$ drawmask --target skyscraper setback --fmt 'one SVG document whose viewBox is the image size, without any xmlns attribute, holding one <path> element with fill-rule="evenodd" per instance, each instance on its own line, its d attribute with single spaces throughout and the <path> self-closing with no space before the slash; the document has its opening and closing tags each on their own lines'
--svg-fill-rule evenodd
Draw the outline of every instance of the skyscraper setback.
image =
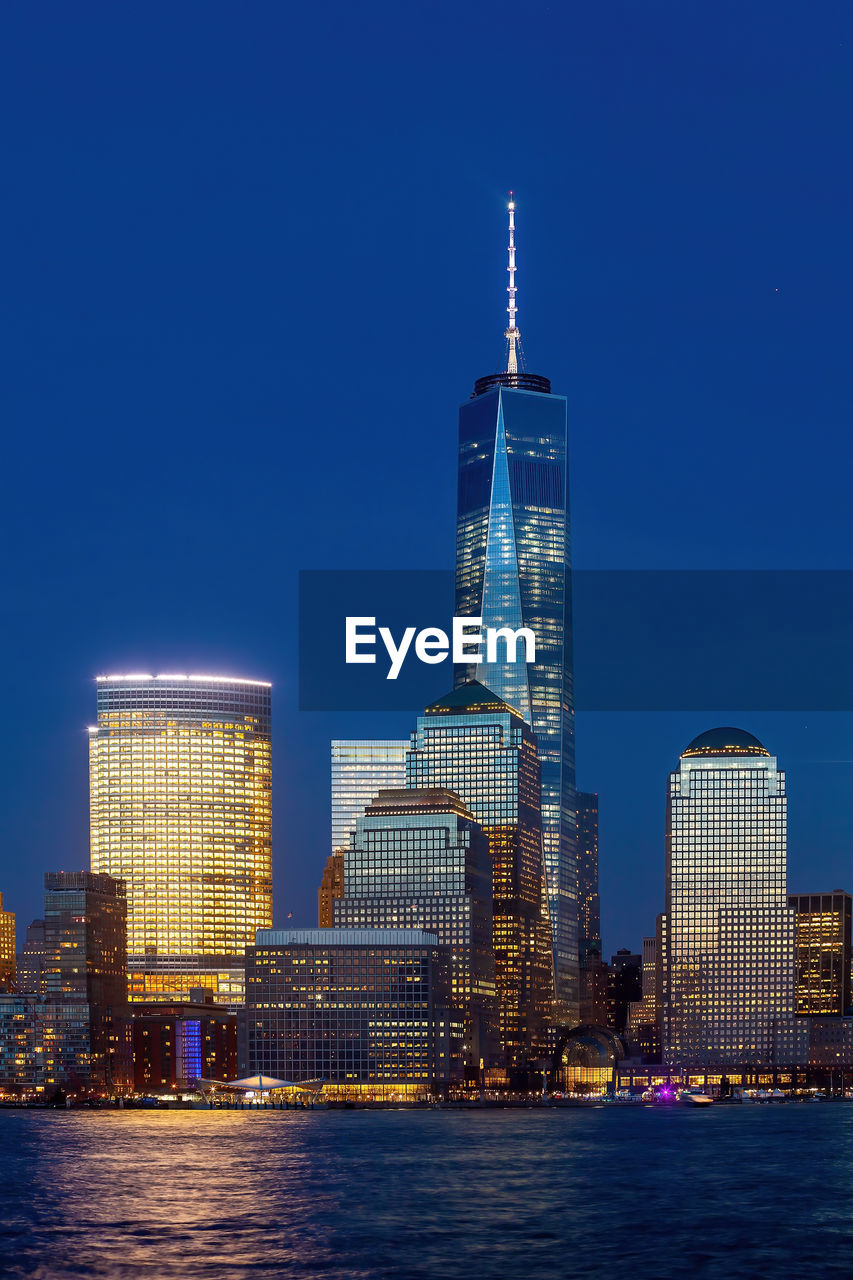
<svg viewBox="0 0 853 1280">
<path fill-rule="evenodd" d="M 552 393 L 548 378 L 524 372 L 516 313 L 514 202 L 510 200 L 509 293 L 506 370 L 477 379 L 472 398 L 460 408 L 459 420 L 458 497 L 455 615 L 481 618 L 485 627 L 530 628 L 536 639 L 536 664 L 494 662 L 464 667 L 457 672 L 457 684 L 474 677 L 519 711 L 536 736 L 541 769 L 543 849 L 547 874 L 557 1000 L 566 1017 L 576 1016 L 578 1003 L 578 948 L 575 775 L 566 400 Z"/>
<path fill-rule="evenodd" d="M 192 987 L 213 989 L 218 1003 L 238 1003 L 244 998 L 244 948 L 254 941 L 255 931 L 272 924 L 270 686 L 264 682 L 226 677 L 129 675 L 98 677 L 98 724 L 90 731 L 91 869 L 119 877 L 126 883 L 128 907 L 128 963 L 131 1000 L 186 999 Z"/>
<path fill-rule="evenodd" d="M 553 986 L 551 944 L 541 849 L 539 770 L 534 736 L 519 712 L 475 680 L 432 703 L 418 720 L 407 762 L 407 785 L 416 789 L 448 788 L 460 797 L 487 835 L 492 860 L 493 894 L 492 922 L 500 1038 L 507 1068 L 515 1068 L 543 1047 L 545 1027 L 553 1012 Z"/>
</svg>

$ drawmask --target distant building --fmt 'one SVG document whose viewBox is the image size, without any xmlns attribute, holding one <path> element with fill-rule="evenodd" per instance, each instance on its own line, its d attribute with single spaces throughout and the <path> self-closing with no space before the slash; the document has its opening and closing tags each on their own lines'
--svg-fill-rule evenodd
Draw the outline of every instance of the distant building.
<svg viewBox="0 0 853 1280">
<path fill-rule="evenodd" d="M 14 912 L 4 910 L 2 893 L 0 893 L 0 992 L 10 992 L 15 988 L 16 966 L 16 949 L 15 916 Z"/>
<path fill-rule="evenodd" d="M 357 930 L 339 928 L 328 930 L 260 930 L 255 945 L 247 950 L 247 1074 L 259 1073 L 294 1082 L 326 1080 L 326 1095 L 362 1098 L 421 1098 L 447 1087 L 451 1073 L 451 987 L 449 955 L 432 934 L 407 930 Z"/>
<path fill-rule="evenodd" d="M 607 1027 L 609 1014 L 610 974 L 610 966 L 602 957 L 599 947 L 591 946 L 585 952 L 583 963 L 580 969 L 579 1002 L 579 1025 L 584 1026 Z"/>
<path fill-rule="evenodd" d="M 264 682 L 217 676 L 98 676 L 97 680 L 97 725 L 90 730 L 91 869 L 121 878 L 127 885 L 129 990 L 131 1001 L 187 999 L 190 987 L 212 988 L 218 1004 L 241 1003 L 244 989 L 244 952 L 258 929 L 272 925 L 270 685 Z"/>
<path fill-rule="evenodd" d="M 776 1062 L 779 1037 L 794 1015 L 794 911 L 788 906 L 786 888 L 786 809 L 785 776 L 762 743 L 740 729 L 719 728 L 700 735 L 688 745 L 669 781 L 666 844 L 666 907 L 663 922 L 663 1061 L 673 1065 L 739 1065 Z"/>
<path fill-rule="evenodd" d="M 643 938 L 641 989 L 641 998 L 630 1005 L 627 1033 L 629 1042 L 645 1061 L 659 1061 L 661 1049 L 660 1035 L 658 940 L 656 935 Z"/>
<path fill-rule="evenodd" d="M 627 949 L 620 949 L 611 959 L 607 985 L 607 1018 L 604 1025 L 617 1033 L 620 1037 L 624 1037 L 627 1031 L 630 1004 L 642 998 L 642 956 L 631 952 Z"/>
<path fill-rule="evenodd" d="M 493 888 L 492 922 L 499 1011 L 499 1035 L 507 1069 L 521 1067 L 543 1050 L 554 1007 L 552 936 L 547 916 L 548 898 L 542 853 L 539 767 L 535 737 L 519 712 L 477 681 L 471 681 L 427 707 L 418 721 L 407 758 L 407 787 L 424 789 L 445 788 L 458 794 L 487 835 L 492 860 Z"/>
<path fill-rule="evenodd" d="M 331 847 L 333 852 L 346 849 L 357 819 L 379 790 L 399 788 L 405 786 L 405 756 L 409 743 L 404 740 L 331 740 Z"/>
<path fill-rule="evenodd" d="M 0 995 L 0 1095 L 19 1096 L 44 1091 L 44 1074 L 53 1074 L 53 1063 L 43 1061 L 43 1040 L 33 1004 L 25 996 L 7 993 Z"/>
<path fill-rule="evenodd" d="M 17 957 L 16 987 L 19 992 L 36 996 L 40 998 L 45 995 L 45 970 L 47 954 L 45 936 L 45 923 L 43 919 L 34 919 L 27 928 L 24 945 Z"/>
<path fill-rule="evenodd" d="M 421 930 L 435 936 L 439 944 L 449 949 L 452 1006 L 462 1017 L 459 1052 L 469 1079 L 478 1080 L 480 1059 L 489 1067 L 497 1048 L 497 1009 L 494 954 L 492 948 L 492 867 L 488 838 L 459 797 L 446 789 L 400 789 L 380 791 L 359 819 L 344 858 L 345 892 L 332 903 L 336 927 Z"/>
<path fill-rule="evenodd" d="M 795 963 L 796 977 L 795 998 L 797 1015 L 821 1017 L 844 1015 L 849 1010 L 851 1001 L 851 894 L 836 889 L 832 893 L 788 895 L 788 904 L 795 914 Z"/>
<path fill-rule="evenodd" d="M 331 928 L 334 923 L 334 913 L 333 906 L 335 899 L 342 898 L 344 891 L 344 853 L 342 849 L 331 854 L 327 859 L 321 883 L 318 889 L 318 924 L 320 928 Z"/>
<path fill-rule="evenodd" d="M 589 950 L 601 951 L 601 928 L 600 924 L 598 794 L 577 792 L 578 905 L 579 961 L 582 968 Z"/>
<path fill-rule="evenodd" d="M 45 1011 L 42 1016 L 56 1023 L 56 1080 L 49 1082 L 80 1087 L 114 1086 L 117 1082 L 113 1059 L 118 1048 L 113 1031 L 127 1004 L 126 902 L 124 884 L 108 875 L 84 872 L 61 872 L 45 874 Z"/>
<path fill-rule="evenodd" d="M 237 1044 L 237 1015 L 213 1003 L 211 996 L 190 1002 L 156 1004 L 148 1003 L 131 1006 L 131 1023 L 134 1090 L 139 1093 L 160 1092 L 170 1089 L 193 1088 L 199 1080 L 236 1080 L 238 1073 Z M 200 997 L 203 993 L 193 992 L 193 996 Z"/>
</svg>

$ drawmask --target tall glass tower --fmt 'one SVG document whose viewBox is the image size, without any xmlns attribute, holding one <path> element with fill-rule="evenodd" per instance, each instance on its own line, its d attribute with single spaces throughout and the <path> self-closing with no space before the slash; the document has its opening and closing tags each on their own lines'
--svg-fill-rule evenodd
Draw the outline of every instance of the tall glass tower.
<svg viewBox="0 0 853 1280">
<path fill-rule="evenodd" d="M 558 1010 L 563 1019 L 576 1019 L 578 1008 L 578 930 L 574 724 L 567 455 L 567 409 L 565 397 L 552 395 L 548 378 L 524 372 L 516 314 L 514 201 L 510 200 L 507 370 L 477 379 L 471 399 L 461 406 L 459 417 L 458 497 L 455 615 L 482 618 L 484 627 L 530 628 L 536 637 L 536 664 L 499 661 L 461 667 L 456 673 L 457 686 L 474 677 L 520 712 L 536 736 L 542 775 L 543 851 L 547 874 Z"/>
<path fill-rule="evenodd" d="M 270 686 L 262 682 L 225 677 L 128 675 L 97 677 L 98 721 L 90 731 L 90 796 L 91 870 L 120 878 L 126 885 L 130 1000 L 186 999 L 192 987 L 210 987 L 219 1003 L 242 1003 L 244 992 L 245 948 L 254 942 L 255 931 L 272 925 Z"/>
<path fill-rule="evenodd" d="M 331 840 L 333 852 L 347 849 L 357 821 L 380 790 L 399 788 L 405 786 L 405 756 L 409 745 L 407 740 L 357 740 L 331 740 Z"/>
<path fill-rule="evenodd" d="M 751 734 L 728 726 L 706 732 L 689 743 L 669 781 L 666 845 L 666 910 L 662 922 L 663 1007 L 662 1020 L 664 1062 L 676 1066 L 771 1064 L 777 1061 L 777 1046 L 785 1040 L 795 1011 L 794 910 L 789 907 L 786 891 L 786 777 L 766 748 Z"/>
</svg>

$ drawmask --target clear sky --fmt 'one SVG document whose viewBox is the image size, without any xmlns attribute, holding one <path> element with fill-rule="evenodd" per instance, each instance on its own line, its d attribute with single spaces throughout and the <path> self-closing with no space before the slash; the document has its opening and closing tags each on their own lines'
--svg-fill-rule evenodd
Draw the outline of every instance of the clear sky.
<svg viewBox="0 0 853 1280">
<path fill-rule="evenodd" d="M 518 198 L 519 320 L 530 370 L 547 374 L 569 401 L 574 562 L 583 568 L 853 567 L 851 419 L 853 16 L 849 3 L 489 3 L 236 4 L 62 5 L 46 1 L 0 14 L 0 111 L 2 115 L 2 609 L 3 731 L 0 737 L 0 890 L 22 925 L 41 910 L 41 873 L 88 864 L 86 724 L 93 721 L 96 671 L 220 671 L 273 680 L 276 916 L 311 925 L 328 838 L 328 738 L 405 735 L 415 716 L 300 715 L 296 706 L 296 572 L 301 568 L 450 568 L 454 551 L 456 406 L 503 355 L 506 189 Z M 666 774 L 707 715 L 580 715 L 578 782 L 601 793 L 601 881 L 605 947 L 636 946 L 662 904 Z M 735 708 L 710 723 L 738 722 L 762 738 L 789 771 L 791 889 L 853 888 L 853 716 L 743 715 Z"/>
</svg>

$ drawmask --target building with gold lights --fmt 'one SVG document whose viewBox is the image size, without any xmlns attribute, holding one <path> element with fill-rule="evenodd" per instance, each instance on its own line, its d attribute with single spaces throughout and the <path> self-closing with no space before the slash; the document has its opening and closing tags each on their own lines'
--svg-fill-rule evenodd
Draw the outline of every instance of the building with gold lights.
<svg viewBox="0 0 853 1280">
<path fill-rule="evenodd" d="M 218 1004 L 243 1002 L 245 951 L 257 932 L 272 923 L 270 684 L 222 676 L 134 675 L 97 677 L 98 723 L 90 729 L 91 869 L 123 879 L 127 893 L 129 999 L 135 1002 L 187 999 L 191 988 L 211 989 Z"/>
<path fill-rule="evenodd" d="M 788 904 L 795 913 L 796 1014 L 803 1016 L 818 1017 L 841 1016 L 848 1012 L 850 1005 L 851 945 L 851 895 L 840 889 L 829 893 L 788 895 Z"/>
<path fill-rule="evenodd" d="M 15 916 L 14 912 L 4 910 L 2 894 L 0 892 L 0 991 L 8 992 L 12 990 L 15 982 L 16 964 L 16 947 Z"/>
</svg>

